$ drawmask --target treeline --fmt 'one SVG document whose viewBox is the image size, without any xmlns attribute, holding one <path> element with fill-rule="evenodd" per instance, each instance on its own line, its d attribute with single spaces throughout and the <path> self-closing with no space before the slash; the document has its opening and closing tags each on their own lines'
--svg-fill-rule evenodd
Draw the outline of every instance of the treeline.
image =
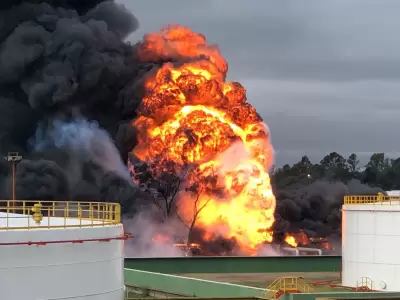
<svg viewBox="0 0 400 300">
<path fill-rule="evenodd" d="M 316 164 L 312 163 L 308 157 L 304 156 L 296 163 L 291 166 L 287 164 L 280 168 L 274 169 L 272 173 L 272 180 L 276 189 L 285 189 L 289 187 L 301 186 L 319 179 L 326 179 L 346 183 L 354 179 L 359 180 L 360 182 L 372 187 L 378 187 L 384 190 L 400 190 L 400 158 L 392 159 L 386 157 L 384 153 L 376 153 L 372 154 L 367 164 L 361 166 L 358 157 L 354 153 L 347 157 L 345 157 L 336 152 L 332 152 L 324 157 L 320 162 Z"/>
</svg>

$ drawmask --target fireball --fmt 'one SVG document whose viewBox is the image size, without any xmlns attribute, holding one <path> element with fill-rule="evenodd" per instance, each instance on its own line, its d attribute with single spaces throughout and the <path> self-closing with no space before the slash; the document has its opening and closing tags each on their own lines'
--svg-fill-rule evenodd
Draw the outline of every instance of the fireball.
<svg viewBox="0 0 400 300">
<path fill-rule="evenodd" d="M 218 196 L 206 190 L 199 196 L 199 203 L 204 205 L 196 221 L 196 226 L 202 229 L 206 236 L 221 235 L 227 238 L 234 237 L 242 250 L 250 254 L 254 254 L 259 244 L 272 241 L 272 226 L 274 222 L 275 199 L 271 186 L 268 171 L 272 164 L 273 152 L 268 129 L 254 108 L 247 101 L 245 88 L 237 82 L 225 82 L 228 67 L 226 62 L 215 45 L 208 45 L 204 36 L 184 27 L 175 25 L 166 27 L 159 32 L 147 35 L 139 45 L 137 54 L 141 61 L 168 61 L 145 80 L 145 95 L 137 110 L 138 118 L 131 123 L 138 130 L 138 144 L 131 152 L 142 161 L 150 163 L 157 160 L 161 169 L 163 161 L 174 162 L 179 169 L 195 164 L 200 171 L 199 176 L 206 176 L 211 169 L 217 173 L 218 183 L 223 189 L 223 194 Z M 179 213 L 184 216 L 193 214 L 193 203 L 184 193 L 180 198 Z M 171 63 L 171 58 L 180 63 Z"/>
</svg>

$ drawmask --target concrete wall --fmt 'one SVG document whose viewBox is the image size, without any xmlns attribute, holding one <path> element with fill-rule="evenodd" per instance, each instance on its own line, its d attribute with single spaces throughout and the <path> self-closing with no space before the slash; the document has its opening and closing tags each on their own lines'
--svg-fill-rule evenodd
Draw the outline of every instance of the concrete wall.
<svg viewBox="0 0 400 300">
<path fill-rule="evenodd" d="M 112 240 L 108 242 L 61 243 L 40 245 L 0 245 L 0 288 L 2 300 L 44 299 L 71 299 L 78 300 L 82 299 L 101 300 L 122 300 L 124 295 L 123 289 L 124 285 L 123 270 L 123 242 L 119 240 Z M 123 232 L 122 224 L 113 226 L 58 229 L 40 229 L 0 231 L 0 243 L 10 243 L 34 241 L 56 241 L 84 239 L 111 238 L 121 236 Z"/>
<path fill-rule="evenodd" d="M 162 258 L 125 258 L 125 268 L 143 270 L 147 271 L 173 274 L 194 273 L 268 273 L 291 272 L 339 272 L 341 269 L 341 256 L 298 256 L 296 257 L 286 256 L 280 257 L 184 257 Z"/>
</svg>

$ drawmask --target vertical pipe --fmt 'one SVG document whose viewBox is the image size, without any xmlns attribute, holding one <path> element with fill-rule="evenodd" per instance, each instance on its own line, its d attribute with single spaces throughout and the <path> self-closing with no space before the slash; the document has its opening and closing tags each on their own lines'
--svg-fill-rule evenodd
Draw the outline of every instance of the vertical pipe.
<svg viewBox="0 0 400 300">
<path fill-rule="evenodd" d="M 15 202 L 15 164 L 16 163 L 12 162 L 12 203 L 11 201 L 12 205 L 11 205 L 12 207 L 12 212 L 14 212 Z"/>
</svg>

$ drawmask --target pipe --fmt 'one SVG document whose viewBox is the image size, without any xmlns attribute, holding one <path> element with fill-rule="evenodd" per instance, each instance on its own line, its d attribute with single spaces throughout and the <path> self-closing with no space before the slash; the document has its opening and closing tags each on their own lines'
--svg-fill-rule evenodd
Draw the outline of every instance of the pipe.
<svg viewBox="0 0 400 300">
<path fill-rule="evenodd" d="M 317 286 L 321 286 L 328 285 L 326 286 L 337 284 L 332 282 L 340 281 L 340 279 L 332 279 L 330 280 L 317 281 L 311 282 L 312 285 Z"/>
<path fill-rule="evenodd" d="M 14 211 L 16 195 L 15 194 L 15 163 L 13 160 L 12 165 L 12 203 L 11 201 L 12 205 L 12 212 Z"/>
<path fill-rule="evenodd" d="M 297 249 L 300 251 L 309 252 L 317 252 L 319 256 L 322 256 L 322 252 L 323 253 L 321 249 L 313 248 L 298 247 Z"/>
<path fill-rule="evenodd" d="M 94 241 L 103 242 L 109 242 L 112 240 L 125 240 L 129 239 L 133 237 L 132 234 L 127 233 L 125 234 L 117 237 L 105 238 L 89 239 L 71 240 L 61 240 L 41 241 L 37 241 L 31 242 L 33 241 L 21 242 L 12 242 L 0 243 L 0 246 L 4 246 L 23 245 L 37 245 L 37 246 L 49 244 L 55 244 L 72 243 L 74 244 L 88 242 L 96 242 Z"/>
<path fill-rule="evenodd" d="M 292 248 L 286 247 L 282 247 L 282 250 L 290 252 L 294 252 L 295 254 L 295 256 L 299 256 L 299 252 L 298 248 Z"/>
</svg>

